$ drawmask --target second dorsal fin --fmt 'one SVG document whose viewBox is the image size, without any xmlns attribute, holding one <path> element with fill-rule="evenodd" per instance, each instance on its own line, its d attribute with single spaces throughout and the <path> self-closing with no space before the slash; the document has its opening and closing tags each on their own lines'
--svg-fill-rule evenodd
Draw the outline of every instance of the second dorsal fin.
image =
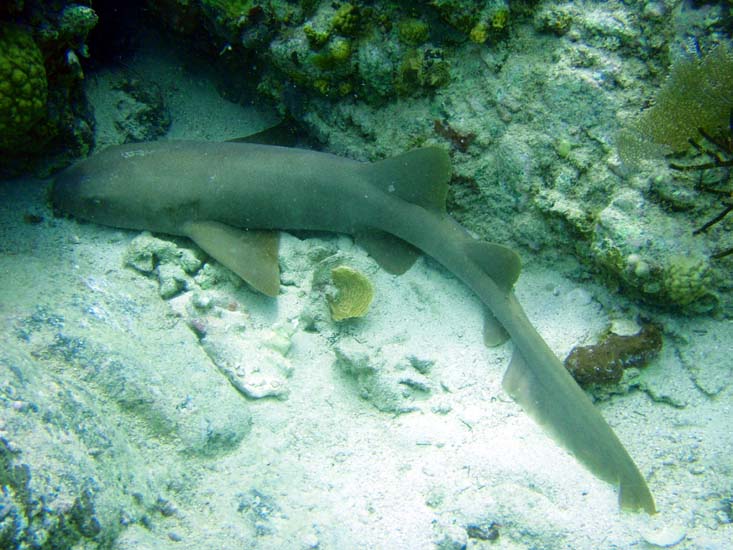
<svg viewBox="0 0 733 550">
<path fill-rule="evenodd" d="M 521 270 L 521 261 L 517 253 L 505 246 L 499 244 L 470 239 L 464 243 L 464 249 L 467 255 L 505 292 L 509 292 L 518 278 Z"/>
</svg>

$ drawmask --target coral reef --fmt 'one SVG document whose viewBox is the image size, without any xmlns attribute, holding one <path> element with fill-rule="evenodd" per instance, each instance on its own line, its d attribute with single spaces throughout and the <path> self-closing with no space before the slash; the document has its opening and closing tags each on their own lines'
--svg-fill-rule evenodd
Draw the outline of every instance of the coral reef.
<svg viewBox="0 0 733 550">
<path fill-rule="evenodd" d="M 132 241 L 125 255 L 125 264 L 147 275 L 155 275 L 159 283 L 159 292 L 162 298 L 168 299 L 189 288 L 194 284 L 192 278 L 201 268 L 203 262 L 194 251 L 186 248 L 181 248 L 169 241 L 154 237 L 148 232 L 143 232 Z"/>
<path fill-rule="evenodd" d="M 98 24 L 98 17 L 94 10 L 88 6 L 77 4 L 69 4 L 62 9 L 59 19 L 59 34 L 65 35 L 76 41 L 77 46 L 82 54 L 86 56 L 88 52 L 83 41 L 91 30 Z"/>
<path fill-rule="evenodd" d="M 399 22 L 398 29 L 399 37 L 400 41 L 408 45 L 417 46 L 426 42 L 429 38 L 429 27 L 427 23 L 420 19 L 408 18 Z"/>
<path fill-rule="evenodd" d="M 31 0 L 24 2 L 12 2 L 0 12 L 0 128 L 0 153 L 3 157 L 0 166 L 0 178 L 31 172 L 43 176 L 68 164 L 75 158 L 89 151 L 93 140 L 93 118 L 88 108 L 81 87 L 83 75 L 80 59 L 89 54 L 85 43 L 88 34 L 98 21 L 94 11 L 83 3 L 63 4 Z"/>
<path fill-rule="evenodd" d="M 321 3 L 289 33 L 275 38 L 270 46 L 269 55 L 273 65 L 281 74 L 265 74 L 258 90 L 280 101 L 284 101 L 282 82 L 282 76 L 325 97 L 340 98 L 352 94 L 364 100 L 377 103 L 391 97 L 422 92 L 445 85 L 450 78 L 448 64 L 443 60 L 440 48 L 427 45 L 430 34 L 429 25 L 422 19 L 404 18 L 396 26 L 387 21 L 392 8 L 360 8 L 350 3 L 335 5 Z"/>
<path fill-rule="evenodd" d="M 461 41 L 484 42 L 504 35 L 511 19 L 509 7 L 505 0 L 494 0 L 479 8 L 472 2 L 428 2 L 408 7 L 395 3 L 381 1 L 373 3 L 320 1 L 305 3 L 206 0 L 181 6 L 155 2 L 149 8 L 175 31 L 193 35 L 196 31 L 196 21 L 202 21 L 219 47 L 223 62 L 243 70 L 250 69 L 256 63 L 257 90 L 278 102 L 286 109 L 293 109 L 293 88 L 297 91 L 298 101 L 308 102 L 309 96 L 336 99 L 353 97 L 376 105 L 402 95 L 423 95 L 448 84 L 450 77 L 450 65 L 445 59 L 444 50 Z"/>
<path fill-rule="evenodd" d="M 498 34 L 507 27 L 510 15 L 509 4 L 506 0 L 491 0 L 479 3 L 462 0 L 433 0 L 429 3 L 435 7 L 446 22 L 456 29 L 469 36 L 472 41 L 480 44 L 486 42 L 489 36 Z"/>
<path fill-rule="evenodd" d="M 125 142 L 153 141 L 165 134 L 171 125 L 171 116 L 164 102 L 160 89 L 153 84 L 134 78 L 127 78 L 112 85 L 112 90 L 120 96 L 117 105 L 118 117 L 115 121 L 116 130 L 123 136 Z"/>
<path fill-rule="evenodd" d="M 704 258 L 678 255 L 670 258 L 670 262 L 663 281 L 663 286 L 669 298 L 675 303 L 685 306 L 697 301 L 704 300 L 713 294 L 710 289 L 711 279 L 709 262 Z"/>
<path fill-rule="evenodd" d="M 437 118 L 434 122 L 434 129 L 437 134 L 447 140 L 462 153 L 466 153 L 476 137 L 475 133 L 470 132 L 463 134 L 457 131 L 446 123 L 441 122 Z"/>
<path fill-rule="evenodd" d="M 693 225 L 689 222 L 684 223 L 677 217 L 673 218 L 657 205 L 652 204 L 642 193 L 629 189 L 617 192 L 616 197 L 596 215 L 596 225 L 591 227 L 590 245 L 593 256 L 613 285 L 620 281 L 629 293 L 651 302 L 696 313 L 705 313 L 713 311 L 720 305 L 720 293 L 716 291 L 716 275 L 709 259 L 693 236 Z M 687 254 L 682 252 L 687 247 Z"/>
<path fill-rule="evenodd" d="M 219 53 L 218 63 L 230 73 L 250 74 L 258 92 L 278 102 L 283 112 L 296 113 L 307 108 L 309 102 L 323 98 L 330 100 L 354 98 L 376 105 L 405 96 L 423 96 L 449 84 L 452 69 L 445 53 L 457 42 L 483 43 L 505 35 L 511 18 L 508 1 L 493 0 L 480 7 L 471 2 L 460 1 L 420 3 L 410 8 L 389 2 L 364 3 L 358 2 L 261 2 L 254 0 L 202 0 L 195 2 L 168 1 L 146 3 L 146 9 L 174 31 L 184 35 L 208 54 Z M 5 25 L 3 17 L 14 17 L 39 45 L 50 85 L 46 113 L 39 105 L 40 92 L 31 103 L 33 113 L 23 104 L 23 120 L 47 120 L 40 133 L 27 139 L 29 147 L 20 147 L 7 137 L 4 150 L 13 160 L 3 171 L 8 174 L 31 169 L 26 157 L 32 144 L 34 153 L 56 148 L 55 143 L 72 144 L 63 157 L 47 163 L 41 169 L 48 172 L 68 161 L 69 157 L 85 154 L 91 145 L 91 118 L 85 107 L 79 87 L 83 74 L 81 60 L 91 54 L 85 43 L 87 36 L 97 23 L 99 17 L 87 2 L 62 4 L 55 9 L 37 0 L 8 4 L 0 14 L 0 24 Z M 27 135 L 20 127 L 31 123 L 23 122 L 12 129 L 19 138 Z"/>
</svg>

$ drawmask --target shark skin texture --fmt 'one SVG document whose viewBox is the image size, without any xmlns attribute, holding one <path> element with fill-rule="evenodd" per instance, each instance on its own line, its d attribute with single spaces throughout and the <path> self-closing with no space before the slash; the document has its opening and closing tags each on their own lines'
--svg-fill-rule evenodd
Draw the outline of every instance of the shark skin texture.
<svg viewBox="0 0 733 550">
<path fill-rule="evenodd" d="M 645 480 L 615 433 L 528 320 L 512 289 L 522 267 L 518 255 L 507 247 L 475 239 L 444 211 L 451 166 L 448 152 L 430 146 L 377 162 L 365 163 L 314 151 L 248 143 L 163 141 L 113 146 L 59 173 L 53 185 L 50 198 L 57 211 L 103 225 L 189 237 L 210 255 L 267 296 L 277 296 L 279 287 L 278 230 L 316 230 L 352 234 L 386 271 L 398 274 L 407 271 L 421 252 L 430 255 L 471 288 L 487 308 L 489 321 L 505 331 L 513 342 L 514 354 L 503 380 L 503 388 L 559 444 L 569 451 L 597 477 L 618 487 L 621 509 L 655 514 L 655 503 Z"/>
</svg>

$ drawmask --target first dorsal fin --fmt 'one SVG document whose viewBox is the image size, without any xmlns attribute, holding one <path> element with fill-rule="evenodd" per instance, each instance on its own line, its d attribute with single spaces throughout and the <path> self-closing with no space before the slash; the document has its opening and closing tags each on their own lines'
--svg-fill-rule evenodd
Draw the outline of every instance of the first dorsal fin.
<svg viewBox="0 0 733 550">
<path fill-rule="evenodd" d="M 228 139 L 227 142 L 240 143 L 248 143 L 264 145 L 272 145 L 286 147 L 296 147 L 302 144 L 303 140 L 298 128 L 292 120 L 293 119 L 286 118 L 273 126 L 249 135 Z"/>
<path fill-rule="evenodd" d="M 451 175 L 451 162 L 447 151 L 437 147 L 428 147 L 410 151 L 406 153 L 370 164 L 365 165 L 365 169 L 372 184 L 387 193 L 392 193 L 406 201 L 437 212 L 444 212 L 449 182 Z"/>
</svg>

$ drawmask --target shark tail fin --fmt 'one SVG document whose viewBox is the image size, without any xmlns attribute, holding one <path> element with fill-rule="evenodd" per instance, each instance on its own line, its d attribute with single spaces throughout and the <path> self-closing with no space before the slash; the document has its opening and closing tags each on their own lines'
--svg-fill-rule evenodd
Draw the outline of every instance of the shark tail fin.
<svg viewBox="0 0 733 550">
<path fill-rule="evenodd" d="M 562 364 L 542 341 L 538 340 L 528 356 L 516 347 L 509 367 L 504 376 L 502 384 L 505 390 L 532 418 L 562 446 L 569 451 L 594 474 L 601 479 L 618 486 L 621 509 L 632 511 L 642 509 L 649 514 L 656 513 L 655 503 L 644 478 L 616 435 L 590 400 L 575 382 Z"/>
<path fill-rule="evenodd" d="M 437 212 L 444 212 L 445 208 L 448 186 L 452 171 L 450 157 L 446 150 L 438 147 L 427 147 L 413 150 L 406 153 L 367 165 L 368 177 L 373 185 L 388 193 L 393 193 L 406 201 Z"/>
</svg>

